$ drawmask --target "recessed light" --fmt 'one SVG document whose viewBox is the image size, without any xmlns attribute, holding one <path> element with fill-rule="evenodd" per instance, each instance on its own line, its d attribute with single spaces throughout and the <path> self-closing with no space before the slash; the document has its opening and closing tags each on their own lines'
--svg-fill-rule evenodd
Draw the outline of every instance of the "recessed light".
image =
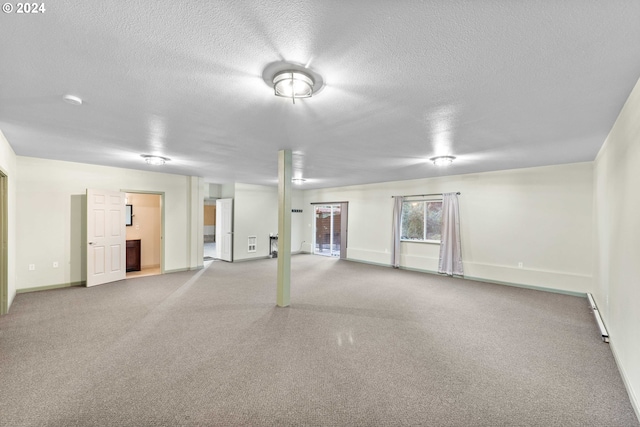
<svg viewBox="0 0 640 427">
<path fill-rule="evenodd" d="M 451 165 L 453 161 L 456 157 L 452 156 L 438 156 L 428 159 L 430 160 L 437 166 L 447 166 Z"/>
<path fill-rule="evenodd" d="M 67 94 L 63 96 L 63 100 L 68 103 L 72 105 L 82 105 L 83 102 L 81 98 L 80 97 L 68 94 Z"/>
<path fill-rule="evenodd" d="M 164 165 L 166 162 L 172 160 L 166 157 L 165 157 L 150 155 L 141 155 L 145 160 L 146 163 L 150 165 Z"/>
</svg>

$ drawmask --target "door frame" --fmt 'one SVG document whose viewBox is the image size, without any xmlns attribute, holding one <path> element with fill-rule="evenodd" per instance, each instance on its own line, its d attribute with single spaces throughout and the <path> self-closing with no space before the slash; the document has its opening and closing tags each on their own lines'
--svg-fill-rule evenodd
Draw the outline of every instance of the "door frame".
<svg viewBox="0 0 640 427">
<path fill-rule="evenodd" d="M 8 177 L 0 168 L 0 255 L 0 315 L 8 314 Z"/>
<path fill-rule="evenodd" d="M 130 190 L 126 189 L 122 189 L 119 191 L 126 193 L 138 194 L 159 195 L 160 197 L 160 212 L 161 218 L 160 231 L 161 247 L 160 268 L 161 274 L 165 274 L 165 192 L 161 191 Z"/>
<path fill-rule="evenodd" d="M 315 255 L 320 255 L 315 253 L 316 243 L 316 229 L 315 206 L 339 206 L 341 218 L 339 226 L 340 226 L 340 252 L 339 259 L 347 259 L 348 239 L 348 208 L 349 202 L 345 201 L 340 202 L 316 202 L 310 203 L 313 207 L 312 211 L 313 219 L 312 223 L 313 227 L 312 231 L 313 235 L 311 246 L 311 253 Z M 331 235 L 331 242 L 333 238 Z M 335 224 L 333 224 L 334 228 Z"/>
</svg>

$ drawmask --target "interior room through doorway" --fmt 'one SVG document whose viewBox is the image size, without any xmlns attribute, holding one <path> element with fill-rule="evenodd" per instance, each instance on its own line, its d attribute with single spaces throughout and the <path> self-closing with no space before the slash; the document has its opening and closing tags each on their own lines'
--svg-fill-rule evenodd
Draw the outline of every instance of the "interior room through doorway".
<svg viewBox="0 0 640 427">
<path fill-rule="evenodd" d="M 126 278 L 163 274 L 163 241 L 162 236 L 163 232 L 162 205 L 163 199 L 162 194 L 126 192 L 127 216 L 126 238 L 127 246 L 127 254 L 126 261 L 127 269 Z"/>
</svg>

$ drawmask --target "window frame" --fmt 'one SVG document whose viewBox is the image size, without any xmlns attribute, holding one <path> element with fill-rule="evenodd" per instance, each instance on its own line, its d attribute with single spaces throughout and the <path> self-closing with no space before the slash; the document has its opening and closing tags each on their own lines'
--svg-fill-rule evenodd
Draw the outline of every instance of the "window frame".
<svg viewBox="0 0 640 427">
<path fill-rule="evenodd" d="M 404 210 L 404 203 L 411 203 L 420 202 L 424 203 L 424 208 L 423 221 L 424 227 L 423 232 L 423 236 L 426 237 L 427 231 L 427 216 L 428 210 L 427 203 L 434 202 L 440 203 L 442 206 L 443 200 L 442 198 L 430 198 L 426 199 L 408 200 L 403 200 L 403 208 L 401 214 L 402 219 L 402 213 Z M 415 243 L 426 244 L 441 244 L 441 240 L 425 239 L 421 240 L 407 239 L 402 239 L 402 231 L 401 234 L 400 241 L 403 242 Z M 401 232 L 403 228 L 402 220 L 401 218 L 400 228 Z"/>
</svg>

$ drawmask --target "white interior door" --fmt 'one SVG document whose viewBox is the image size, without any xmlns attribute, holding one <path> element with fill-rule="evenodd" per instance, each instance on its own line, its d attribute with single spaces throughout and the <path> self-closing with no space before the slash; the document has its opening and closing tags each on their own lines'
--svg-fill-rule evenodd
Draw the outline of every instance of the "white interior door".
<svg viewBox="0 0 640 427">
<path fill-rule="evenodd" d="M 232 262 L 233 252 L 233 226 L 232 222 L 233 218 L 233 199 L 218 199 L 216 202 L 216 248 L 217 258 L 225 261 Z"/>
<path fill-rule="evenodd" d="M 125 193 L 103 190 L 87 189 L 87 280 L 86 284 L 88 287 L 125 279 L 126 275 L 126 243 L 125 208 Z"/>
</svg>

